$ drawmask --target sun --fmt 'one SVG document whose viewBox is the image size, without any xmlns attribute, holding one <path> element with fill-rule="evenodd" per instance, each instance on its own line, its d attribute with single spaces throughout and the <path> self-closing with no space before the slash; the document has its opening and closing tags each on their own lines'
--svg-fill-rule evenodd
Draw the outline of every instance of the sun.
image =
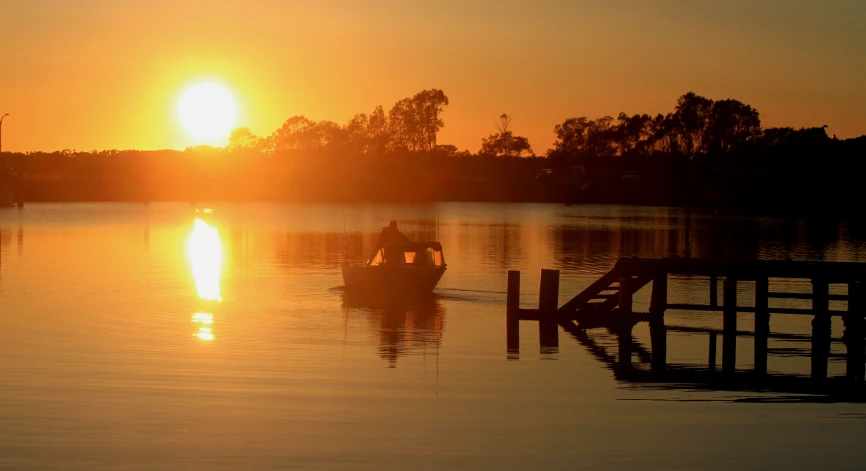
<svg viewBox="0 0 866 471">
<path fill-rule="evenodd" d="M 210 144 L 215 145 L 224 144 L 237 123 L 238 119 L 238 107 L 234 97 L 227 87 L 215 82 L 199 82 L 190 86 L 183 91 L 178 102 L 178 118 L 185 131 L 200 144 Z"/>
</svg>

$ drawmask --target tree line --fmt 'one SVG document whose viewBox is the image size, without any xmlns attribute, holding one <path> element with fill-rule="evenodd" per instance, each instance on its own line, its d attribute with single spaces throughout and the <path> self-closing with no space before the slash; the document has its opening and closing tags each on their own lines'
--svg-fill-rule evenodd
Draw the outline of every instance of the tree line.
<svg viewBox="0 0 866 471">
<path fill-rule="evenodd" d="M 288 119 L 270 135 L 262 137 L 254 135 L 250 129 L 242 127 L 232 131 L 227 149 L 231 151 L 253 151 L 268 154 L 329 149 L 348 154 L 358 155 L 399 153 L 403 154 L 432 152 L 454 156 L 472 156 L 468 150 L 460 151 L 454 145 L 439 145 L 437 135 L 445 125 L 442 115 L 450 101 L 441 89 L 422 90 L 410 98 L 405 98 L 396 102 L 387 113 L 380 104 L 370 114 L 358 113 L 343 126 L 329 120 L 316 122 L 298 114 Z M 535 157 L 527 138 L 515 135 L 511 128 L 511 116 L 503 113 L 494 125 L 497 131 L 482 140 L 481 148 L 475 155 L 489 155 L 507 157 Z"/>
<path fill-rule="evenodd" d="M 430 152 L 437 148 L 437 135 L 444 125 L 442 114 L 449 101 L 442 90 L 433 89 L 421 91 L 410 98 L 400 100 L 386 113 L 380 104 L 370 114 L 358 113 L 346 124 L 342 126 L 330 120 L 315 122 L 303 116 L 292 116 L 270 135 L 265 137 L 256 136 L 247 128 L 239 128 L 233 131 L 229 140 L 228 150 L 254 150 L 262 153 L 271 154 L 292 151 L 303 151 L 330 148 L 342 151 L 363 154 L 398 152 Z"/>
<path fill-rule="evenodd" d="M 762 128 L 759 112 L 751 106 L 734 99 L 714 100 L 690 92 L 680 96 L 672 113 L 655 115 L 619 113 L 616 119 L 610 116 L 593 119 L 585 117 L 570 118 L 553 127 L 557 140 L 546 156 L 554 158 L 577 159 L 592 157 L 619 157 L 631 155 L 669 154 L 693 157 L 697 155 L 715 155 L 736 152 L 756 145 L 770 147 L 804 139 L 811 140 L 827 138 L 823 128 Z"/>
<path fill-rule="evenodd" d="M 754 200 L 788 197 L 863 199 L 851 189 L 862 174 L 866 138 L 840 140 L 827 136 L 825 127 L 801 128 L 762 128 L 758 110 L 735 99 L 714 100 L 689 92 L 679 97 L 672 111 L 658 115 L 621 113 L 592 119 L 580 115 L 553 126 L 554 145 L 538 157 L 527 138 L 516 134 L 510 114 L 502 113 L 475 153 L 438 142 L 449 100 L 443 90 L 429 89 L 398 101 L 387 111 L 380 105 L 368 113 L 358 113 L 344 124 L 292 116 L 268 136 L 257 136 L 245 127 L 234 130 L 226 147 L 197 146 L 181 151 L 77 151 L 2 153 L 0 159 L 34 198 L 51 199 L 177 199 L 181 198 L 390 200 L 407 199 L 522 201 L 570 201 L 663 204 L 714 204 L 736 197 Z M 543 169 L 554 169 L 551 179 L 537 178 Z"/>
</svg>

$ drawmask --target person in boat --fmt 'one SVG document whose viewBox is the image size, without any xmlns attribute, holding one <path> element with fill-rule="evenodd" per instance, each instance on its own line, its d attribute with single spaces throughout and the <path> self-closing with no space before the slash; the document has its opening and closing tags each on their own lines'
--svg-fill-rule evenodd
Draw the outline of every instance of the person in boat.
<svg viewBox="0 0 866 471">
<path fill-rule="evenodd" d="M 379 246 L 385 246 L 410 242 L 410 239 L 399 231 L 397 225 L 396 221 L 392 220 L 389 225 L 383 229 L 380 235 Z"/>
<path fill-rule="evenodd" d="M 397 226 L 397 222 L 392 220 L 388 226 L 383 228 L 377 246 L 383 250 L 384 259 L 386 263 L 390 262 L 394 264 L 403 263 L 398 261 L 403 255 L 402 250 L 394 247 L 394 246 L 411 242 L 409 238 L 400 232 Z"/>
</svg>

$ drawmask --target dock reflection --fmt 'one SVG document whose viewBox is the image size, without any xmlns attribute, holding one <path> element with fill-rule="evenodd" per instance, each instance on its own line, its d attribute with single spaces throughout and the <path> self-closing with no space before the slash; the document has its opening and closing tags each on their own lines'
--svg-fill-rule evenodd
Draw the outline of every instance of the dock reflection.
<svg viewBox="0 0 866 471">
<path fill-rule="evenodd" d="M 709 365 L 669 362 L 664 358 L 654 358 L 653 351 L 658 351 L 658 345 L 648 347 L 630 334 L 624 334 L 614 329 L 584 329 L 573 323 L 561 323 L 561 327 L 598 361 L 611 371 L 615 379 L 632 385 L 656 389 L 756 393 L 771 394 L 766 397 L 751 397 L 734 399 L 738 401 L 759 402 L 866 402 L 866 386 L 847 377 L 829 377 L 823 381 L 816 381 L 808 372 L 798 373 L 763 372 L 755 369 L 741 370 L 725 373 L 716 370 L 711 359 Z M 666 327 L 665 338 L 668 332 L 691 335 L 722 333 L 718 330 L 670 325 Z M 792 347 L 781 349 L 769 349 L 768 354 L 808 358 L 812 355 L 807 348 Z M 771 339 L 806 343 L 811 341 L 811 335 L 787 334 L 771 334 Z M 620 350 L 624 344 L 628 344 L 631 356 L 628 360 L 620 359 Z M 845 362 L 846 355 L 831 355 L 830 361 Z M 752 332 L 737 332 L 738 336 L 751 336 Z M 844 339 L 833 338 L 833 343 L 845 343 Z"/>
<path fill-rule="evenodd" d="M 428 353 L 428 350 L 436 350 L 440 346 L 444 327 L 445 309 L 435 295 L 415 297 L 411 299 L 387 299 L 344 290 L 342 294 L 342 306 L 348 316 L 364 316 L 378 336 L 378 353 L 383 360 L 387 361 L 390 368 L 396 367 L 397 361 L 402 356 Z"/>
<path fill-rule="evenodd" d="M 866 402 L 866 320 L 863 309 L 866 303 L 866 265 L 858 263 L 759 260 L 743 261 L 706 259 L 625 257 L 618 260 L 613 268 L 559 307 L 559 270 L 541 270 L 538 309 L 520 308 L 520 271 L 508 271 L 506 303 L 507 358 L 516 358 L 519 353 L 520 321 L 538 322 L 540 351 L 559 345 L 559 327 L 568 333 L 595 358 L 613 372 L 617 380 L 663 388 L 821 395 L 821 401 Z M 688 357 L 690 363 L 669 362 L 668 336 L 672 332 L 678 335 L 706 341 L 707 363 L 696 365 L 691 352 Z M 669 301 L 668 279 L 673 276 L 692 278 L 691 288 L 684 290 L 692 295 L 709 280 L 709 303 L 678 303 Z M 797 334 L 781 328 L 771 329 L 771 317 L 811 315 L 811 335 Z M 648 312 L 634 310 L 634 295 L 646 286 L 652 286 Z M 792 359 L 797 369 L 792 373 L 769 370 L 769 357 Z M 754 303 L 738 303 L 738 285 L 748 282 L 754 290 Z M 634 336 L 634 329 L 639 324 L 649 324 L 649 349 Z M 792 292 L 786 288 L 794 280 L 810 280 L 812 292 Z M 783 307 L 771 300 L 805 300 L 811 307 Z M 738 329 L 739 317 L 753 316 L 753 330 Z M 738 344 L 751 349 L 752 359 L 743 366 Z M 706 327 L 716 313 L 721 312 L 722 329 Z M 666 324 L 665 311 L 690 312 L 688 316 L 673 314 L 676 323 Z M 830 376 L 830 363 L 845 367 L 843 376 Z M 834 317 L 844 330 L 842 337 L 834 337 L 832 328 Z M 722 303 L 718 302 L 718 276 L 724 276 Z M 830 300 L 847 303 L 846 309 L 831 308 Z M 721 372 L 716 366 L 721 335 Z M 697 321 L 705 326 L 678 325 Z M 751 338 L 751 342 L 738 342 L 738 338 Z"/>
</svg>

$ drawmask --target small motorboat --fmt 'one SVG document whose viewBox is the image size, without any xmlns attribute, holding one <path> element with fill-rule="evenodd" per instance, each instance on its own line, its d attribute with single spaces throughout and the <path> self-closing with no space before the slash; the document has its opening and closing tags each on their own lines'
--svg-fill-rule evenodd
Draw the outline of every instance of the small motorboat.
<svg viewBox="0 0 866 471">
<path fill-rule="evenodd" d="M 357 264 L 349 261 L 343 262 L 342 269 L 345 289 L 368 294 L 403 295 L 429 294 L 436 286 L 446 270 L 446 266 L 441 244 L 435 241 L 413 241 L 398 231 L 396 221 L 391 221 L 390 225 L 384 228 L 376 247 L 365 264 Z"/>
</svg>

